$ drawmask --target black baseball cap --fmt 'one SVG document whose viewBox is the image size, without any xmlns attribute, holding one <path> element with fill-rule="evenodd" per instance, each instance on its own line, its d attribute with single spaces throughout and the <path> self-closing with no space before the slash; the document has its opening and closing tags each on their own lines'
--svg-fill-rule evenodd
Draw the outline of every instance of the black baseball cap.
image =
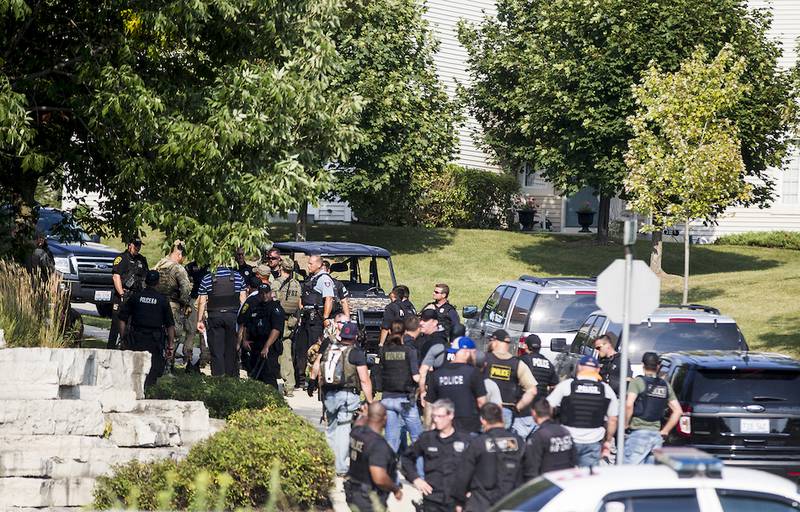
<svg viewBox="0 0 800 512">
<path fill-rule="evenodd" d="M 354 322 L 345 322 L 340 331 L 340 338 L 344 340 L 344 339 L 351 340 L 357 339 L 358 335 L 358 325 Z"/>
<path fill-rule="evenodd" d="M 259 292 L 270 292 L 271 290 L 269 283 L 261 282 L 259 281 L 257 288 Z"/>
<path fill-rule="evenodd" d="M 642 362 L 645 368 L 657 368 L 660 363 L 659 355 L 655 352 L 645 352 L 642 356 Z"/>
<path fill-rule="evenodd" d="M 153 285 L 158 283 L 160 278 L 159 272 L 155 270 L 150 270 L 146 273 L 145 280 L 145 284 L 149 285 Z"/>
<path fill-rule="evenodd" d="M 257 275 L 253 274 L 249 276 L 247 285 L 251 288 L 254 289 L 260 289 L 262 282 L 261 280 Z"/>
<path fill-rule="evenodd" d="M 492 333 L 491 337 L 499 341 L 506 342 L 510 342 L 510 337 L 508 333 L 508 332 L 503 329 L 497 329 Z"/>
<path fill-rule="evenodd" d="M 529 349 L 537 349 L 541 348 L 541 340 L 538 335 L 534 334 L 530 334 L 526 337 L 525 342 Z"/>
<path fill-rule="evenodd" d="M 137 235 L 129 237 L 128 242 L 129 244 L 133 244 L 137 246 L 141 246 L 142 244 L 142 239 Z"/>
<path fill-rule="evenodd" d="M 424 321 L 431 320 L 438 320 L 438 313 L 433 309 L 426 309 L 422 311 L 420 315 L 420 319 Z"/>
</svg>

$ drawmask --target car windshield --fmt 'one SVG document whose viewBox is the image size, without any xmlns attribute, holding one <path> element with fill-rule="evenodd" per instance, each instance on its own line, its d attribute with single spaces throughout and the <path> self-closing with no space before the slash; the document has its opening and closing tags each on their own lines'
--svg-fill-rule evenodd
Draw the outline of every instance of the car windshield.
<svg viewBox="0 0 800 512">
<path fill-rule="evenodd" d="M 48 238 L 56 239 L 61 242 L 90 242 L 91 238 L 82 228 L 75 223 L 71 216 L 58 211 L 41 211 L 36 230 L 45 233 Z"/>
<path fill-rule="evenodd" d="M 563 489 L 546 478 L 540 477 L 529 484 L 520 488 L 494 506 L 494 510 L 511 510 L 523 512 L 538 512 L 560 493 Z"/>
<path fill-rule="evenodd" d="M 719 403 L 732 404 L 762 404 L 773 403 L 783 405 L 800 405 L 800 395 L 797 391 L 800 387 L 800 371 L 792 370 L 748 369 L 738 370 L 700 370 L 696 372 L 692 384 L 692 402 L 715 404 Z"/>
<path fill-rule="evenodd" d="M 684 323 L 654 322 L 649 324 L 631 325 L 631 339 L 629 347 L 629 361 L 638 363 L 645 352 L 652 351 L 659 353 L 678 351 L 703 350 L 737 350 L 743 348 L 739 331 L 734 323 Z"/>
<path fill-rule="evenodd" d="M 528 323 L 527 331 L 535 333 L 552 333 L 576 331 L 591 313 L 597 309 L 594 294 L 539 294 L 534 304 Z"/>
</svg>

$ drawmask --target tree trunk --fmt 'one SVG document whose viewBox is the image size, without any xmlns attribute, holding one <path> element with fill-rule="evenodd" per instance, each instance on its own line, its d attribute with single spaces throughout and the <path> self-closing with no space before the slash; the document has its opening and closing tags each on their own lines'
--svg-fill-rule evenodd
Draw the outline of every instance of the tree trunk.
<svg viewBox="0 0 800 512">
<path fill-rule="evenodd" d="M 308 201 L 303 201 L 298 209 L 296 222 L 295 227 L 295 241 L 306 241 L 307 231 L 307 223 L 308 205 Z"/>
<path fill-rule="evenodd" d="M 690 245 L 690 241 L 689 220 L 687 219 L 685 223 L 684 244 L 684 272 L 683 295 L 682 304 L 688 304 L 689 276 L 689 267 Z"/>
<path fill-rule="evenodd" d="M 663 230 L 660 230 L 652 232 L 652 244 L 650 260 L 650 268 L 655 274 L 663 274 L 662 262 L 663 256 Z"/>
<path fill-rule="evenodd" d="M 597 233 L 596 240 L 598 244 L 608 244 L 610 213 L 610 207 L 611 197 L 604 194 L 600 194 L 599 203 L 597 225 Z"/>
<path fill-rule="evenodd" d="M 23 265 L 27 263 L 34 248 L 34 238 L 38 217 L 35 211 L 35 193 L 38 180 L 23 173 L 19 173 L 22 178 L 11 184 L 11 204 L 13 219 L 13 227 L 10 256 L 16 261 Z"/>
</svg>

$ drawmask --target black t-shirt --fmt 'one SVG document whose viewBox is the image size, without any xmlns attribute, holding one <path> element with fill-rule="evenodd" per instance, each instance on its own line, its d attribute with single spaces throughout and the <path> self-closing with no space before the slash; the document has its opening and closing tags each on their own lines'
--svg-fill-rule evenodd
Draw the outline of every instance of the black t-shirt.
<svg viewBox="0 0 800 512">
<path fill-rule="evenodd" d="M 620 379 L 621 353 L 617 352 L 611 358 L 601 358 L 599 362 L 601 366 L 600 370 L 600 374 L 602 378 L 613 390 L 616 395 L 619 395 Z M 632 371 L 629 363 L 627 371 L 627 375 L 630 379 L 632 375 Z"/>
<path fill-rule="evenodd" d="M 252 274 L 253 276 L 253 267 L 246 263 L 242 263 L 244 264 L 239 264 L 237 269 L 238 271 L 244 279 L 245 283 L 249 285 L 249 279 Z"/>
<path fill-rule="evenodd" d="M 120 310 L 119 317 L 124 322 L 130 321 L 132 329 L 159 329 L 174 326 L 174 320 L 168 299 L 153 288 L 146 288 L 138 292 L 134 292 L 126 302 L 122 306 Z"/>
<path fill-rule="evenodd" d="M 390 329 L 393 322 L 397 322 L 402 321 L 401 312 L 400 306 L 397 301 L 394 301 L 389 304 L 385 308 L 381 325 L 381 329 Z"/>
<path fill-rule="evenodd" d="M 427 381 L 427 395 L 425 399 L 428 403 L 432 403 L 441 398 L 447 398 L 453 401 L 455 408 L 455 426 L 458 431 L 479 432 L 480 428 L 479 412 L 476 399 L 487 394 L 484 383 L 483 375 L 474 366 L 464 363 L 445 362 L 440 368 L 428 374 Z"/>
<path fill-rule="evenodd" d="M 191 298 L 196 299 L 199 295 L 198 293 L 201 282 L 204 277 L 210 272 L 208 266 L 200 267 L 195 262 L 191 262 L 190 264 L 186 266 L 187 272 L 193 284 L 191 294 L 190 293 Z"/>
<path fill-rule="evenodd" d="M 358 347 L 354 347 L 349 353 L 348 358 L 348 362 L 356 366 L 367 366 L 367 361 L 366 352 L 362 349 Z"/>
</svg>

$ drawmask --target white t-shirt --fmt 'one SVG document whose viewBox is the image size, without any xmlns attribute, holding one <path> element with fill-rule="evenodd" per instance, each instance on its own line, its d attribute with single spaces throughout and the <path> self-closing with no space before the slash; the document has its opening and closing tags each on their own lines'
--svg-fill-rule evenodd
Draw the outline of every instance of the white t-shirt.
<svg viewBox="0 0 800 512">
<path fill-rule="evenodd" d="M 605 426 L 594 428 L 579 428 L 563 425 L 571 434 L 575 443 L 582 444 L 589 444 L 599 442 L 604 438 L 606 430 Z M 570 378 L 559 383 L 553 390 L 547 398 L 547 400 L 553 408 L 561 405 L 563 398 L 571 394 L 571 385 L 574 379 Z M 618 417 L 618 403 L 616 395 L 611 387 L 607 383 L 602 382 L 605 393 L 605 398 L 609 400 L 606 415 L 608 417 Z M 599 380 L 597 379 L 586 378 L 592 380 Z"/>
<path fill-rule="evenodd" d="M 484 384 L 487 392 L 486 398 L 488 403 L 493 403 L 502 406 L 502 398 L 500 390 L 497 384 L 494 380 L 488 378 L 484 380 Z"/>
</svg>

